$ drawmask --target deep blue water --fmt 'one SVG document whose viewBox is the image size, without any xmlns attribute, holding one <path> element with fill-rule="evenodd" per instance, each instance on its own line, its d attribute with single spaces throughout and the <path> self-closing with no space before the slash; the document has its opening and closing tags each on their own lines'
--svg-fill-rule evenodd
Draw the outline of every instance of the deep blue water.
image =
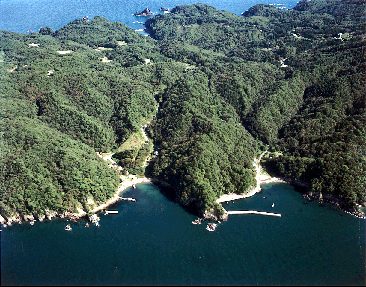
<svg viewBox="0 0 366 287">
<path fill-rule="evenodd" d="M 61 27 L 74 19 L 86 16 L 90 18 L 96 16 L 103 16 L 113 21 L 119 21 L 124 23 L 134 29 L 142 29 L 142 23 L 136 23 L 136 21 L 143 22 L 147 18 L 132 16 L 137 11 L 141 11 L 147 6 L 155 13 L 159 13 L 160 7 L 172 8 L 178 5 L 198 3 L 206 3 L 219 9 L 229 11 L 236 14 L 240 14 L 252 6 L 258 3 L 270 4 L 271 3 L 284 4 L 287 8 L 291 8 L 299 1 L 291 0 L 146 0 L 142 1 L 126 0 L 0 0 L 0 30 L 6 30 L 16 32 L 26 33 L 29 31 L 37 32 L 41 27 L 46 26 L 56 29 Z"/>
<path fill-rule="evenodd" d="M 250 198 L 224 205 L 227 210 L 251 209 L 281 213 L 282 218 L 256 215 L 229 215 L 229 221 L 219 224 L 215 232 L 205 231 L 205 224 L 195 225 L 190 223 L 195 217 L 164 197 L 154 185 L 139 185 L 137 189 L 127 191 L 126 196 L 132 196 L 138 199 L 136 203 L 121 203 L 112 208 L 119 211 L 118 215 L 101 216 L 100 227 L 85 228 L 83 222 L 72 224 L 73 230 L 69 232 L 63 230 L 67 222 L 60 220 L 42 223 L 16 225 L 1 231 L 1 285 L 45 285 L 49 284 L 66 285 L 144 285 L 148 284 L 161 285 L 171 284 L 180 285 L 205 285 L 209 284 L 220 285 L 342 285 L 365 285 L 365 221 L 337 211 L 311 203 L 305 204 L 300 194 L 294 191 L 291 186 L 284 184 L 266 185 L 263 191 Z"/>
</svg>

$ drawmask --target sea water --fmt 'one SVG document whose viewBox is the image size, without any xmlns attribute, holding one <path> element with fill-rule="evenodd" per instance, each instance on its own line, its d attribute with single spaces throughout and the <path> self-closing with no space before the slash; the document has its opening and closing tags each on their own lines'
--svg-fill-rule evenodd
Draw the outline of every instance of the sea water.
<svg viewBox="0 0 366 287">
<path fill-rule="evenodd" d="M 147 7 L 155 14 L 161 13 L 160 8 L 162 7 L 171 9 L 178 5 L 198 3 L 204 3 L 215 7 L 221 10 L 225 10 L 239 15 L 254 5 L 259 3 L 266 4 L 282 4 L 281 7 L 291 8 L 296 5 L 297 1 L 291 0 L 197 0 L 146 0 L 142 1 L 124 0 L 0 0 L 0 30 L 5 30 L 22 33 L 33 32 L 38 32 L 41 27 L 47 26 L 55 30 L 60 28 L 74 19 L 86 16 L 90 18 L 97 16 L 103 16 L 110 20 L 123 22 L 128 26 L 135 30 L 143 28 L 143 24 L 148 17 L 137 17 L 132 15 L 136 12 L 140 12 Z"/>
<path fill-rule="evenodd" d="M 168 284 L 181 285 L 199 284 L 228 285 L 365 285 L 365 221 L 335 210 L 304 201 L 300 194 L 287 184 L 273 184 L 263 186 L 263 190 L 252 197 L 225 204 L 226 210 L 255 210 L 279 213 L 281 217 L 257 215 L 230 215 L 228 221 L 220 223 L 214 232 L 206 231 L 207 220 L 200 225 L 193 225 L 194 215 L 188 213 L 177 204 L 167 199 L 155 185 L 141 184 L 135 189 L 129 189 L 124 196 L 136 198 L 137 202 L 121 202 L 108 209 L 118 211 L 117 215 L 101 215 L 100 226 L 85 227 L 85 222 L 72 223 L 59 219 L 32 225 L 25 223 L 5 228 L 1 233 L 1 285 L 72 285 L 164 285 Z M 64 231 L 66 224 L 71 224 L 72 231 Z"/>
</svg>

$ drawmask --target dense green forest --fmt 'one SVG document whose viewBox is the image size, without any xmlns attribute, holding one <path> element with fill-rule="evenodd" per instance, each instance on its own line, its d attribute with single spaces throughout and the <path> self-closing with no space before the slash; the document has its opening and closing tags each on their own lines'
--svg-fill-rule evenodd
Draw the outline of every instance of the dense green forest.
<svg viewBox="0 0 366 287">
<path fill-rule="evenodd" d="M 352 210 L 359 204 L 366 204 L 366 78 L 365 53 L 366 3 L 360 0 L 303 0 L 293 9 L 279 9 L 269 5 L 256 5 L 239 16 L 201 4 L 175 7 L 169 14 L 157 15 L 144 24 L 151 37 L 143 37 L 122 24 L 99 17 L 77 20 L 54 32 L 45 26 L 39 32 L 25 35 L 0 31 L 0 69 L 1 121 L 0 162 L 2 170 L 0 177 L 0 213 L 5 217 L 30 214 L 43 215 L 48 210 L 60 212 L 87 209 L 86 202 L 92 196 L 96 202 L 103 202 L 113 194 L 118 184 L 118 176 L 95 152 L 115 151 L 114 157 L 122 167 L 132 173 L 147 175 L 170 185 L 169 193 L 177 201 L 201 216 L 206 210 L 220 215 L 222 209 L 215 200 L 225 192 L 245 193 L 256 185 L 252 161 L 263 150 L 278 151 L 280 155 L 266 157 L 264 164 L 269 172 L 303 187 L 314 194 L 324 193 L 338 199 L 343 207 Z M 124 149 L 147 123 L 146 130 L 153 143 Z M 145 171 L 143 163 L 146 157 L 152 158 Z"/>
</svg>

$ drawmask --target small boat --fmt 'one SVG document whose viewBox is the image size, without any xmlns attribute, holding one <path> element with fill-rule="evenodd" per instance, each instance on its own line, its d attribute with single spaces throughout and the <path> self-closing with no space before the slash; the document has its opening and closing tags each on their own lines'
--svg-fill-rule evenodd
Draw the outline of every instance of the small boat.
<svg viewBox="0 0 366 287">
<path fill-rule="evenodd" d="M 136 189 L 136 185 L 134 184 L 132 185 L 133 189 Z"/>
<path fill-rule="evenodd" d="M 32 227 L 35 223 L 35 221 L 33 219 L 31 222 L 30 220 L 30 225 L 32 225 Z"/>
<path fill-rule="evenodd" d="M 127 201 L 137 202 L 136 201 L 136 199 L 134 198 L 125 198 L 121 197 L 120 200 Z"/>
<path fill-rule="evenodd" d="M 211 232 L 215 231 L 215 230 L 217 226 L 217 224 L 213 223 L 208 223 L 206 227 L 206 231 L 207 230 Z"/>
<path fill-rule="evenodd" d="M 197 224 L 201 224 L 202 220 L 203 219 L 198 218 L 194 220 L 193 219 L 192 224 L 197 225 Z"/>
<path fill-rule="evenodd" d="M 274 203 L 272 203 L 272 209 L 274 207 Z"/>
<path fill-rule="evenodd" d="M 89 227 L 89 223 L 86 223 L 85 226 L 87 229 Z"/>
<path fill-rule="evenodd" d="M 71 231 L 72 229 L 70 225 L 69 224 L 65 226 L 65 230 L 67 231 Z"/>
</svg>

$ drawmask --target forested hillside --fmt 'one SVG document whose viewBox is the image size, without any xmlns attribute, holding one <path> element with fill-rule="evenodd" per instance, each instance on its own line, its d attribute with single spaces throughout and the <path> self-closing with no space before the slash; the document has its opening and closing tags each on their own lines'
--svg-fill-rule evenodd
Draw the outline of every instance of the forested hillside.
<svg viewBox="0 0 366 287">
<path fill-rule="evenodd" d="M 58 212 L 87 210 L 87 201 L 91 197 L 100 204 L 113 194 L 118 184 L 118 177 L 95 152 L 113 151 L 121 166 L 130 172 L 144 170 L 136 156 L 152 152 L 145 147 L 135 151 L 121 151 L 120 147 L 135 136 L 146 123 L 155 151 L 146 171 L 149 176 L 169 184 L 171 197 L 201 216 L 206 210 L 220 215 L 222 210 L 215 200 L 225 192 L 245 193 L 255 186 L 255 176 L 252 164 L 254 158 L 265 148 L 279 152 L 277 158 L 270 154 L 265 163 L 269 172 L 302 186 L 314 194 L 324 193 L 339 199 L 343 207 L 352 210 L 359 204 L 366 204 L 366 138 L 365 1 L 314 0 L 300 2 L 293 10 L 279 9 L 269 5 L 256 5 L 238 16 L 201 4 L 175 7 L 169 14 L 158 15 L 147 21 L 146 26 L 152 37 L 141 36 L 120 23 L 112 22 L 102 18 L 76 20 L 56 32 L 46 27 L 38 33 L 24 35 L 0 31 L 0 65 L 1 123 L 0 162 L 2 169 L 0 177 L 0 214 L 5 217 L 32 214 L 39 216 L 50 210 Z"/>
<path fill-rule="evenodd" d="M 162 53 L 177 60 L 183 60 L 200 67 L 209 76 L 212 89 L 236 110 L 244 128 L 273 151 L 280 151 L 281 156 L 268 158 L 265 164 L 270 172 L 300 186 L 304 186 L 315 195 L 322 193 L 336 196 L 343 207 L 352 209 L 356 204 L 366 204 L 366 120 L 365 116 L 366 94 L 365 43 L 366 3 L 362 1 L 302 1 L 292 10 L 279 9 L 269 5 L 257 5 L 251 8 L 240 17 L 203 5 L 196 5 L 176 7 L 170 15 L 157 16 L 147 22 L 147 27 L 154 38 L 158 39 Z"/>
</svg>

